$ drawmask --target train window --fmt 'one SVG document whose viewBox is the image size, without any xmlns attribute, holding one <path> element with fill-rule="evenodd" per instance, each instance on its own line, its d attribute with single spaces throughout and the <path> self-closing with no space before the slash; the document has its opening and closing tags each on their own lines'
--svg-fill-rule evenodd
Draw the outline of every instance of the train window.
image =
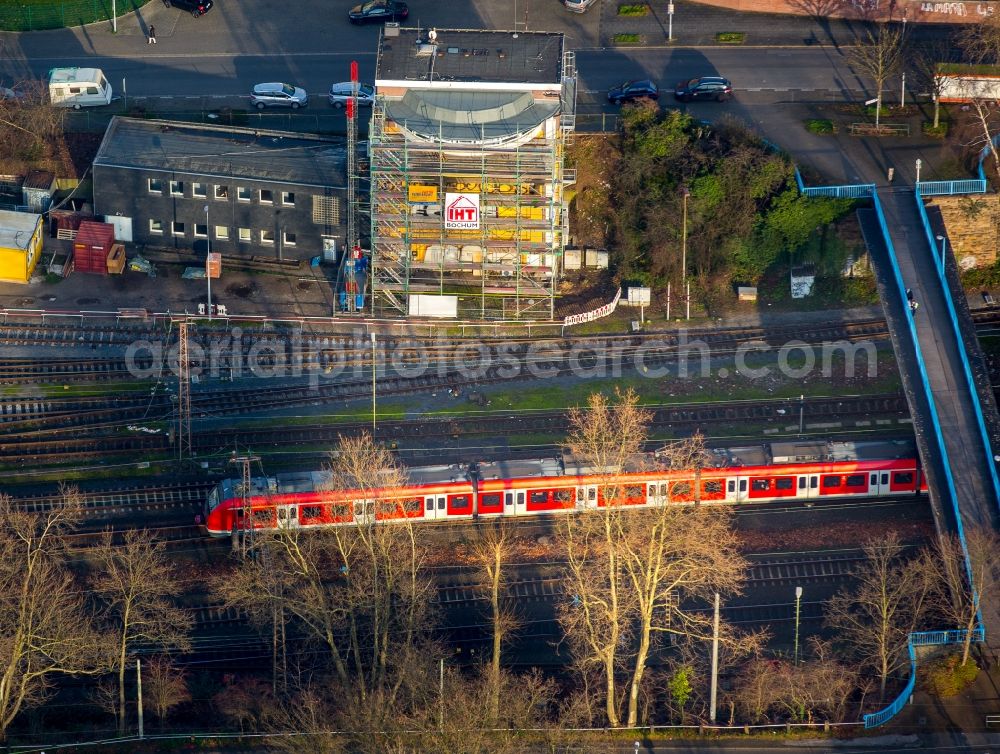
<svg viewBox="0 0 1000 754">
<path fill-rule="evenodd" d="M 816 489 L 818 486 L 818 478 L 817 476 L 813 476 L 811 477 L 810 478 L 810 489 Z"/>
<path fill-rule="evenodd" d="M 555 490 L 553 497 L 556 502 L 570 502 L 574 501 L 573 490 L 564 489 L 562 490 Z"/>
<path fill-rule="evenodd" d="M 596 501 L 596 488 L 590 487 L 588 490 L 588 501 Z"/>
<path fill-rule="evenodd" d="M 620 488 L 616 487 L 605 487 L 602 491 L 603 496 L 606 501 L 614 501 L 618 499 L 620 494 Z"/>
<path fill-rule="evenodd" d="M 801 489 L 805 489 L 806 485 L 806 478 L 804 477 L 799 477 L 798 484 L 798 488 Z"/>
<path fill-rule="evenodd" d="M 426 510 L 429 511 L 433 511 L 434 505 L 433 498 L 427 498 L 426 501 Z"/>
<path fill-rule="evenodd" d="M 765 491 L 770 490 L 770 479 L 765 479 L 758 478 L 751 480 L 751 489 L 755 491 Z"/>
<path fill-rule="evenodd" d="M 865 485 L 866 476 L 863 474 L 855 474 L 847 476 L 845 483 L 847 487 L 860 487 Z"/>
<path fill-rule="evenodd" d="M 675 482 L 671 489 L 671 497 L 680 497 L 689 496 L 691 493 L 691 484 L 688 482 Z"/>
<path fill-rule="evenodd" d="M 315 505 L 313 506 L 302 506 L 300 518 L 304 521 L 316 519 L 322 517 L 322 506 Z"/>
<path fill-rule="evenodd" d="M 656 496 L 657 492 L 656 493 L 657 486 L 654 484 L 648 484 L 648 496 L 651 498 Z"/>
<path fill-rule="evenodd" d="M 660 487 L 660 493 L 659 493 L 661 497 L 666 497 L 667 495 L 667 485 L 665 484 L 661 484 Z"/>
<path fill-rule="evenodd" d="M 255 522 L 262 523 L 266 523 L 272 521 L 272 511 L 268 509 L 258 509 L 253 511 L 253 518 Z"/>
<path fill-rule="evenodd" d="M 727 489 L 729 493 L 731 493 L 735 492 L 735 480 L 729 480 L 727 484 Z"/>
<path fill-rule="evenodd" d="M 881 484 L 886 485 L 884 484 L 888 484 L 888 481 L 889 477 L 888 473 L 882 473 L 881 476 Z"/>
<path fill-rule="evenodd" d="M 513 505 L 513 493 L 506 493 L 505 496 L 505 506 L 509 506 Z"/>
<path fill-rule="evenodd" d="M 494 507 L 500 505 L 501 501 L 501 497 L 500 493 L 487 493 L 481 495 L 481 505 L 484 507 Z"/>
<path fill-rule="evenodd" d="M 399 511 L 399 504 L 394 501 L 378 501 L 376 504 L 376 514 L 380 516 L 389 516 L 397 514 Z"/>
<path fill-rule="evenodd" d="M 775 479 L 775 488 L 778 490 L 786 490 L 793 489 L 794 483 L 793 478 L 789 477 L 784 477 Z"/>
<path fill-rule="evenodd" d="M 330 504 L 330 513 L 333 518 L 338 520 L 348 518 L 352 515 L 350 506 L 345 504 Z"/>
<path fill-rule="evenodd" d="M 420 499 L 408 499 L 401 502 L 400 506 L 403 512 L 407 514 L 415 514 L 420 513 L 422 504 Z"/>
<path fill-rule="evenodd" d="M 548 501 L 549 490 L 537 491 L 530 491 L 530 503 L 544 503 Z"/>
<path fill-rule="evenodd" d="M 823 478 L 823 488 L 836 488 L 841 486 L 841 477 L 837 476 L 827 476 Z"/>
<path fill-rule="evenodd" d="M 746 492 L 747 488 L 747 480 L 745 479 L 740 479 L 739 482 L 739 488 L 740 492 Z"/>
<path fill-rule="evenodd" d="M 893 475 L 893 484 L 912 484 L 914 480 L 914 474 L 911 472 L 895 472 Z"/>
<path fill-rule="evenodd" d="M 285 520 L 287 516 L 286 510 L 284 508 L 280 508 L 279 510 L 278 508 L 278 518 L 281 520 Z"/>
<path fill-rule="evenodd" d="M 452 496 L 451 503 L 453 508 L 463 509 L 470 506 L 470 495 L 458 495 Z"/>
<path fill-rule="evenodd" d="M 878 476 L 875 472 L 870 475 L 870 485 L 875 485 L 877 484 Z"/>
<path fill-rule="evenodd" d="M 722 492 L 722 482 L 718 480 L 711 480 L 704 483 L 704 492 L 707 494 L 717 494 Z"/>
<path fill-rule="evenodd" d="M 643 487 L 639 486 L 627 486 L 624 491 L 625 499 L 635 499 L 644 497 L 644 492 Z"/>
<path fill-rule="evenodd" d="M 437 497 L 437 510 L 445 510 L 446 499 L 443 497 Z"/>
</svg>

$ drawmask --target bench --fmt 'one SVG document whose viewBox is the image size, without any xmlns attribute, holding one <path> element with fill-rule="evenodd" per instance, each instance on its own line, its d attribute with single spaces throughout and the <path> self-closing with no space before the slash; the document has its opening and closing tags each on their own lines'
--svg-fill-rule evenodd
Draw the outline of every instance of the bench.
<svg viewBox="0 0 1000 754">
<path fill-rule="evenodd" d="M 910 128 L 908 124 L 881 124 L 877 126 L 871 123 L 852 123 L 849 127 L 849 133 L 853 135 L 896 136 L 909 136 L 910 132 Z"/>
<path fill-rule="evenodd" d="M 994 726 L 1000 726 L 1000 715 L 989 715 L 985 717 L 985 723 L 987 728 Z"/>
</svg>

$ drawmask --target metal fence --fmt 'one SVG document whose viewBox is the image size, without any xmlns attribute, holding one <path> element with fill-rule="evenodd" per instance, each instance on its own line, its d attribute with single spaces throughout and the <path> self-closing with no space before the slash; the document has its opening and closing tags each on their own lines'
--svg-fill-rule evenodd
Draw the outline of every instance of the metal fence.
<svg viewBox="0 0 1000 754">
<path fill-rule="evenodd" d="M 910 674 L 906 685 L 894 701 L 883 709 L 875 713 L 865 714 L 863 718 L 865 729 L 876 728 L 896 716 L 910 700 L 915 687 L 917 666 L 915 646 L 925 646 L 959 644 L 963 642 L 967 634 L 966 630 L 950 630 L 913 633 L 909 635 L 907 646 L 910 664 Z M 983 627 L 979 627 L 973 630 L 972 641 L 977 642 L 983 642 L 985 636 Z"/>
<path fill-rule="evenodd" d="M 845 185 L 809 187 L 805 186 L 799 170 L 795 166 L 794 174 L 800 193 L 808 197 L 856 198 L 869 198 L 873 196 L 875 191 L 875 184 L 849 184 Z M 774 147 L 765 141 L 768 146 Z"/>
<path fill-rule="evenodd" d="M 976 179 L 941 181 L 917 182 L 916 187 L 917 193 L 923 196 L 952 195 L 978 193 L 986 193 L 986 182 L 985 178 Z"/>
<path fill-rule="evenodd" d="M 76 26 L 102 21 L 109 21 L 112 17 L 112 0 L 14 0 L 0 3 L 0 29 L 8 31 L 31 31 Z M 146 4 L 150 0 L 118 0 L 115 9 L 119 17 L 133 11 Z"/>
</svg>

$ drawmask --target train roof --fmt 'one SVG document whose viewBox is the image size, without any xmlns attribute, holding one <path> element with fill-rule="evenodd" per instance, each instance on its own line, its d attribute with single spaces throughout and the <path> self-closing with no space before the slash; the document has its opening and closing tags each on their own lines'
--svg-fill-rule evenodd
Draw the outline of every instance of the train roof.
<svg viewBox="0 0 1000 754">
<path fill-rule="evenodd" d="M 563 475 L 563 466 L 557 458 L 544 458 L 542 459 L 518 460 L 510 460 L 482 463 L 478 465 L 479 477 L 483 481 L 507 478 L 538 477 L 553 477 Z"/>
</svg>

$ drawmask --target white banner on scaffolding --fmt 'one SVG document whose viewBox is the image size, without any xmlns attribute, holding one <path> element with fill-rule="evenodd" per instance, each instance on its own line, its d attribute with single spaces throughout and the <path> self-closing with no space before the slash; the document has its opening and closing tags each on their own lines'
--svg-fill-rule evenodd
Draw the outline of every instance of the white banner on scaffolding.
<svg viewBox="0 0 1000 754">
<path fill-rule="evenodd" d="M 622 295 L 622 289 L 619 288 L 613 300 L 609 303 L 589 312 L 567 316 L 564 320 L 564 326 L 568 326 L 596 320 L 607 316 L 615 311 Z"/>
</svg>

